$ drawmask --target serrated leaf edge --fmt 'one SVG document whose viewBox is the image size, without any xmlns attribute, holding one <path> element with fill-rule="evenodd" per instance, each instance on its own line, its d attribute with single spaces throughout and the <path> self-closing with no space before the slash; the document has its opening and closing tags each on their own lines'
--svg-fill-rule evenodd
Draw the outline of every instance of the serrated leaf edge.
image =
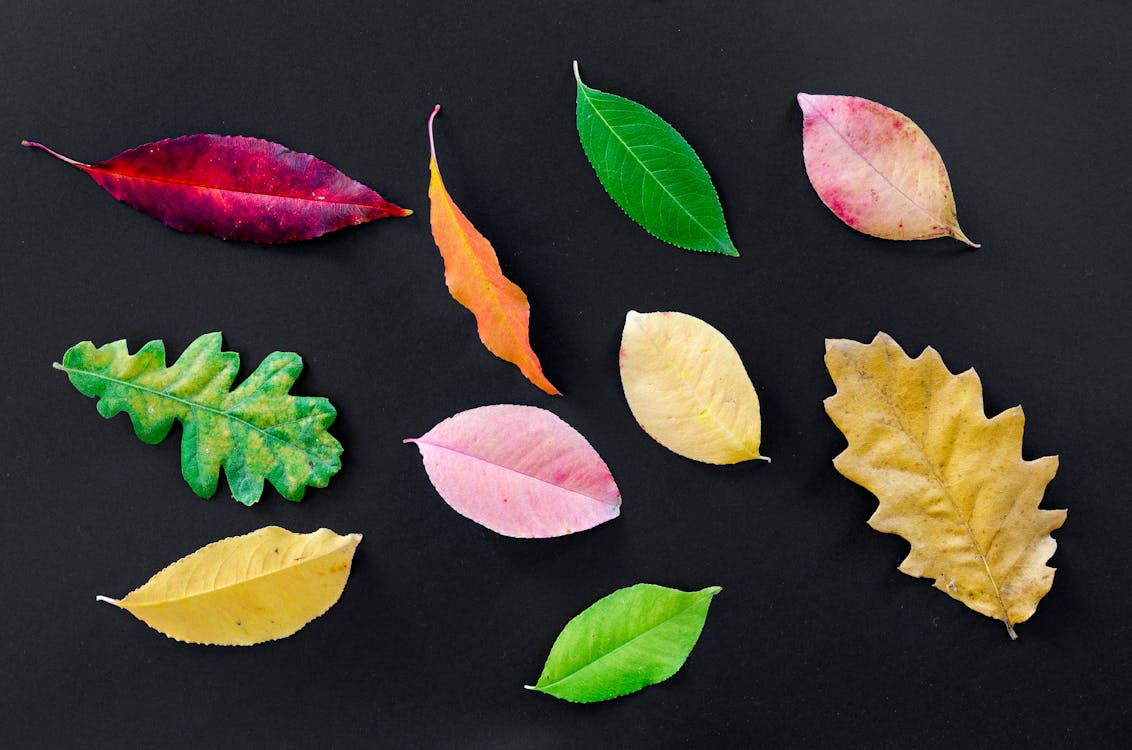
<svg viewBox="0 0 1132 750">
<path fill-rule="evenodd" d="M 712 252 L 731 257 L 739 257 L 739 253 L 731 239 L 725 223 L 724 233 L 726 244 L 720 242 L 720 249 L 700 248 L 677 243 L 661 237 L 630 215 L 623 205 L 613 196 L 599 178 L 599 183 L 608 195 L 623 213 L 655 239 L 682 249 L 700 252 Z M 666 125 L 684 144 L 710 179 L 710 175 L 697 152 L 678 130 L 650 108 L 634 100 L 590 87 L 581 80 L 577 60 L 572 62 L 577 85 L 584 92 L 593 91 L 625 101 L 640 107 Z M 699 220 L 684 207 L 683 203 L 674 196 L 668 190 L 640 160 L 632 150 L 609 124 L 593 104 L 588 94 L 586 100 L 590 107 L 617 139 L 633 157 L 649 177 L 672 199 L 675 204 L 709 236 L 718 241 L 716 234 L 708 230 Z M 594 172 L 598 173 L 595 162 L 583 145 L 583 151 Z M 712 190 L 716 205 L 723 211 L 718 193 L 712 181 Z"/>
</svg>

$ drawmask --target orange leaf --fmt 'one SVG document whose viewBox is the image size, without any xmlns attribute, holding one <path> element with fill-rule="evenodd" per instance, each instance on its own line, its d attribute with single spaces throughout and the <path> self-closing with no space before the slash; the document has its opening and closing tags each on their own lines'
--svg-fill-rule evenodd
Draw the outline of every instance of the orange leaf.
<svg viewBox="0 0 1132 750">
<path fill-rule="evenodd" d="M 436 105 L 428 123 L 431 154 L 430 166 L 431 178 L 429 193 L 431 204 L 431 222 L 434 239 L 444 259 L 446 283 L 452 296 L 475 315 L 481 340 L 488 350 L 501 359 L 515 364 L 530 381 L 550 395 L 561 394 L 547 379 L 529 342 L 529 304 L 523 290 L 503 275 L 496 254 L 488 240 L 480 234 L 454 203 L 445 188 L 438 169 L 432 125 L 440 105 Z"/>
</svg>

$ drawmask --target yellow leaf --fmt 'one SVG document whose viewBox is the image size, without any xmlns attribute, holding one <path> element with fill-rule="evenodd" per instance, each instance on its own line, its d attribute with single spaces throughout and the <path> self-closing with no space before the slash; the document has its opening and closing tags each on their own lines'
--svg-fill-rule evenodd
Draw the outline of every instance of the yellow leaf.
<svg viewBox="0 0 1132 750">
<path fill-rule="evenodd" d="M 763 457 L 759 455 L 761 424 L 758 397 L 737 352 L 723 334 L 702 320 L 679 312 L 638 313 L 631 310 L 627 315 L 620 350 L 620 371 L 624 392 L 633 415 L 647 433 L 663 446 L 684 457 L 712 464 L 730 464 Z"/>
<path fill-rule="evenodd" d="M 868 523 L 878 531 L 897 534 L 911 542 L 911 551 L 898 568 L 909 576 L 934 578 L 934 586 L 986 616 L 1002 620 L 1014 639 L 1013 625 L 1027 620 L 1052 584 L 1054 570 L 1045 564 L 1057 548 L 1049 533 L 1063 524 L 1067 511 L 1038 509 L 1044 490 L 1059 465 L 1056 456 L 1023 461 L 1021 451 L 1024 415 L 1018 406 L 989 419 L 985 416 L 980 381 L 973 369 L 953 376 L 933 348 L 911 360 L 891 337 L 880 332 L 870 345 L 848 340 L 827 340 L 825 362 L 838 391 L 825 401 L 826 412 L 846 437 L 849 445 L 833 462 L 842 474 L 877 495 L 880 505 Z"/>
<path fill-rule="evenodd" d="M 297 534 L 275 526 L 214 542 L 170 565 L 121 600 L 97 597 L 126 610 L 170 638 L 186 642 L 216 645 L 250 645 L 289 636 L 326 611 L 338 600 L 346 582 L 355 550 L 362 536 L 358 534 L 340 536 L 325 528 L 308 534 Z"/>
</svg>

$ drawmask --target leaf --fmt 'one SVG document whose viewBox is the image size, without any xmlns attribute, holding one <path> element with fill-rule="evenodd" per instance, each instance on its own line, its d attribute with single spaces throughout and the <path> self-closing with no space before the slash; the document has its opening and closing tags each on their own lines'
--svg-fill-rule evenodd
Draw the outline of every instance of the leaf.
<svg viewBox="0 0 1132 750">
<path fill-rule="evenodd" d="M 547 537 L 565 535 L 590 528 L 619 516 L 621 496 L 607 465 L 580 434 L 554 414 L 535 407 L 516 405 L 493 405 L 471 409 L 444 420 L 420 438 L 403 441 L 417 444 L 430 480 L 444 500 L 459 513 L 496 532 L 510 537 Z"/>
<path fill-rule="evenodd" d="M 197 134 L 144 144 L 91 166 L 68 158 L 38 143 L 23 141 L 23 145 L 38 148 L 85 172 L 113 197 L 181 231 L 209 233 L 221 238 L 261 243 L 283 243 L 309 239 L 346 227 L 390 216 L 408 216 L 411 212 L 386 201 L 371 189 L 351 179 L 331 165 L 305 153 L 294 152 L 277 143 L 249 137 Z"/>
<path fill-rule="evenodd" d="M 480 340 L 492 354 L 517 366 L 527 379 L 549 395 L 561 395 L 544 375 L 540 363 L 529 342 L 529 304 L 523 290 L 503 275 L 495 252 L 488 240 L 480 234 L 454 203 L 446 190 L 438 168 L 433 132 L 433 121 L 440 108 L 436 105 L 428 122 L 430 145 L 430 179 L 431 223 L 433 236 L 444 260 L 446 282 L 452 297 L 476 316 Z"/>
<path fill-rule="evenodd" d="M 753 459 L 770 460 L 760 455 L 761 420 L 758 397 L 736 350 L 719 331 L 698 318 L 678 312 L 640 313 L 631 310 L 626 317 L 619 356 L 619 365 L 624 392 L 633 415 L 645 432 L 666 448 L 686 458 L 713 464 L 732 464 Z"/>
<path fill-rule="evenodd" d="M 1019 406 L 987 419 L 984 414 L 980 379 L 973 370 L 952 376 L 935 350 L 928 347 L 917 359 L 910 359 L 892 338 L 880 332 L 870 345 L 842 339 L 826 341 L 826 363 L 838 392 L 825 401 L 826 412 L 848 439 L 848 446 L 833 462 L 840 473 L 877 495 L 880 505 L 868 523 L 879 531 L 898 534 L 911 543 L 911 551 L 898 568 L 910 576 L 934 578 L 934 586 L 982 614 L 1003 621 L 1013 639 L 1013 625 L 1027 620 L 1052 584 L 1054 569 L 1044 565 L 1057 548 L 1049 533 L 1063 524 L 1067 511 L 1038 509 L 1044 490 L 1059 465 L 1056 456 L 1027 461 L 1020 457 L 1024 417 Z"/>
<path fill-rule="evenodd" d="M 864 233 L 885 239 L 914 240 L 951 236 L 975 248 L 980 247 L 967 238 L 959 227 L 948 172 L 939 154 L 923 131 L 908 117 L 878 103 L 859 97 L 799 94 L 797 98 L 803 113 L 803 154 L 809 180 L 823 202 L 847 225 Z"/>
<path fill-rule="evenodd" d="M 599 600 L 570 621 L 555 641 L 537 684 L 527 687 L 568 701 L 586 703 L 616 698 L 668 679 L 681 668 L 700 636 L 711 600 L 722 589 L 716 585 L 697 592 L 686 592 L 651 584 L 642 583 L 616 591 Z"/>
<path fill-rule="evenodd" d="M 96 598 L 126 610 L 156 630 L 179 641 L 211 645 L 250 645 L 287 637 L 327 611 L 341 596 L 361 534 L 340 536 L 325 528 L 308 534 L 297 534 L 273 525 L 245 535 L 228 538 L 210 544 L 168 566 L 121 600 L 100 596 Z"/>
<path fill-rule="evenodd" d="M 575 60 L 574 71 L 577 84 L 577 127 L 582 146 L 603 187 L 628 216 L 657 238 L 684 249 L 715 252 L 731 256 L 739 255 L 729 236 L 719 197 L 701 160 L 684 138 L 669 124 L 647 108 L 633 101 L 588 87 L 582 81 Z"/>
<path fill-rule="evenodd" d="M 273 352 L 235 390 L 231 389 L 239 367 L 239 354 L 221 351 L 222 333 L 203 334 L 190 345 L 172 367 L 166 367 L 165 345 L 159 340 L 149 342 L 131 356 L 124 339 L 96 348 L 88 340 L 69 349 L 57 369 L 66 371 L 73 385 L 86 396 L 100 398 L 96 408 L 105 419 L 124 411 L 130 415 L 136 435 L 149 445 L 163 441 L 176 419 L 183 424 L 181 455 L 182 475 L 199 497 L 208 498 L 215 494 L 222 465 L 234 498 L 247 506 L 259 501 L 266 478 L 287 500 L 301 501 L 306 486 L 323 487 L 340 469 L 341 444 L 326 432 L 337 414 L 328 399 L 287 395 L 303 368 L 301 357 L 291 352 Z"/>
</svg>

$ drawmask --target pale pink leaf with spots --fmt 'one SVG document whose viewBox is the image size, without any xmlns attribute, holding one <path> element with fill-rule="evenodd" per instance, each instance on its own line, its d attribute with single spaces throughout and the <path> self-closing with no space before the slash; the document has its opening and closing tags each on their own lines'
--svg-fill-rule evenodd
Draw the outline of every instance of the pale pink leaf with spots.
<svg viewBox="0 0 1132 750">
<path fill-rule="evenodd" d="M 442 421 L 422 437 L 404 441 L 415 443 L 420 451 L 428 476 L 443 499 L 461 514 L 498 533 L 513 537 L 554 537 L 587 529 L 619 516 L 620 493 L 606 464 L 583 436 L 551 412 L 536 407 L 517 405 L 491 405 L 468 410 Z"/>
<path fill-rule="evenodd" d="M 948 173 L 940 155 L 924 132 L 908 117 L 881 104 L 857 97 L 799 93 L 797 98 L 803 113 L 803 153 L 808 177 L 822 201 L 846 224 L 864 233 L 886 239 L 915 240 L 949 236 L 976 248 L 960 229 Z"/>
</svg>

